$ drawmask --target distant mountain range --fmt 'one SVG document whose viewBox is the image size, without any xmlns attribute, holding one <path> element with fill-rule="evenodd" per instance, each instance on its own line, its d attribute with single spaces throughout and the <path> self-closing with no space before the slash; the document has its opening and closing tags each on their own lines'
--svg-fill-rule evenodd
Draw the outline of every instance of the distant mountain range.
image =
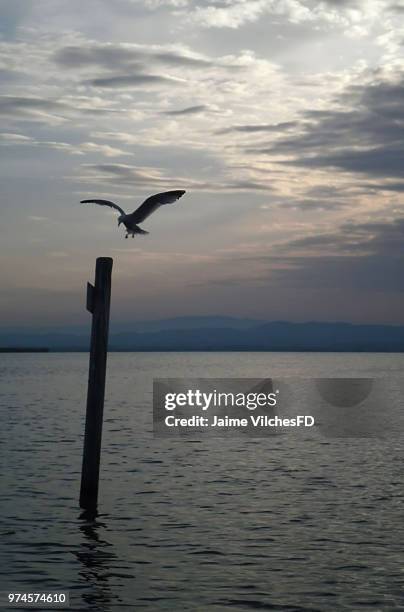
<svg viewBox="0 0 404 612">
<path fill-rule="evenodd" d="M 374 325 L 362 325 L 339 322 L 310 322 L 304 323 L 272 322 L 226 317 L 184 317 L 157 321 L 149 321 L 116 325 L 111 327 L 109 347 L 113 351 L 316 351 L 337 352 L 341 351 L 396 352 L 404 352 L 404 326 Z M 25 329 L 0 329 L 0 348 L 39 347 L 46 347 L 54 351 L 87 351 L 89 346 L 89 324 L 88 327 Z"/>
</svg>

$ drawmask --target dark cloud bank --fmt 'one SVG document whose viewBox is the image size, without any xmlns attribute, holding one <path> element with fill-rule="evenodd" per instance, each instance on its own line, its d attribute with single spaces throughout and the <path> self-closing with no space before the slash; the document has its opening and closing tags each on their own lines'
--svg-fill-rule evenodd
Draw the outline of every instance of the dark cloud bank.
<svg viewBox="0 0 404 612">
<path fill-rule="evenodd" d="M 352 86 L 335 102 L 343 109 L 335 108 L 328 110 L 313 110 L 304 112 L 300 124 L 300 129 L 297 135 L 283 137 L 268 146 L 252 147 L 248 151 L 263 154 L 273 157 L 287 156 L 292 159 L 282 160 L 283 164 L 319 169 L 335 168 L 339 170 L 366 175 L 371 178 L 396 179 L 404 179 L 404 74 L 400 73 L 394 81 L 380 80 L 367 85 Z M 386 183 L 391 190 L 403 191 L 404 183 Z M 250 126 L 250 131 L 254 131 L 254 126 Z M 248 130 L 246 125 L 243 130 Z"/>
</svg>

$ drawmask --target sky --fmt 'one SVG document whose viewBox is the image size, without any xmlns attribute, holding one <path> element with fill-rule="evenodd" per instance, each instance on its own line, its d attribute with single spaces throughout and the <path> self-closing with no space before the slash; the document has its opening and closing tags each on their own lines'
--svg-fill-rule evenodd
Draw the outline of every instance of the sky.
<svg viewBox="0 0 404 612">
<path fill-rule="evenodd" d="M 0 327 L 84 324 L 89 319 L 85 307 L 85 284 L 93 279 L 96 256 L 114 257 L 112 318 L 123 321 L 202 315 L 224 315 L 274 320 L 404 324 L 404 2 L 371 0 L 78 0 L 0 0 L 0 207 L 0 266 L 1 272 Z M 131 213 L 150 193 L 183 188 L 188 193 L 174 205 L 162 207 L 141 225 L 151 234 L 125 240 L 123 225 L 118 230 L 115 211 L 79 203 L 82 198 L 109 198 Z"/>
</svg>

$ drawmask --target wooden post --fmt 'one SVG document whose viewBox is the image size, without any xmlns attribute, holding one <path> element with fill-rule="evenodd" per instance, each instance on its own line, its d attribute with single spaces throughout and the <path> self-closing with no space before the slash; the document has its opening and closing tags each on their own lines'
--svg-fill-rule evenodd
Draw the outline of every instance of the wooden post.
<svg viewBox="0 0 404 612">
<path fill-rule="evenodd" d="M 95 287 L 88 283 L 87 288 L 87 310 L 92 313 L 92 323 L 88 387 L 85 430 L 82 469 L 80 497 L 80 506 L 87 510 L 95 510 L 97 506 L 102 433 L 108 338 L 111 286 L 112 258 L 96 258 Z"/>
</svg>

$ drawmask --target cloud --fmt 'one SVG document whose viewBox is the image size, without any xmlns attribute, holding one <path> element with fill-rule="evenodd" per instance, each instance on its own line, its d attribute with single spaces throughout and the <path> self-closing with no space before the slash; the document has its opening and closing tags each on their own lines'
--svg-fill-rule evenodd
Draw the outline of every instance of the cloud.
<svg viewBox="0 0 404 612">
<path fill-rule="evenodd" d="M 222 177 L 218 180 L 206 181 L 177 176 L 169 176 L 161 168 L 142 166 L 135 166 L 127 164 L 109 163 L 111 164 L 83 164 L 80 182 L 91 184 L 139 187 L 141 189 L 151 189 L 155 188 L 161 190 L 170 189 L 173 184 L 188 190 L 215 192 L 226 191 L 230 192 L 245 191 L 261 191 L 269 192 L 273 189 L 264 181 L 257 181 L 245 179 L 236 179 L 228 176 Z"/>
<path fill-rule="evenodd" d="M 116 157 L 124 155 L 128 155 L 129 153 L 115 147 L 111 147 L 110 145 L 95 143 L 91 142 L 81 143 L 81 144 L 77 146 L 78 151 L 82 153 L 89 153 L 93 152 L 102 154 L 106 157 Z"/>
<path fill-rule="evenodd" d="M 363 184 L 363 187 L 368 189 L 370 191 L 383 191 L 404 192 L 404 182 L 400 182 L 388 181 L 387 180 L 382 183 L 373 183 Z"/>
<path fill-rule="evenodd" d="M 404 146 L 389 147 L 382 145 L 373 149 L 358 151 L 351 149 L 347 149 L 332 153 L 322 154 L 296 160 L 292 162 L 283 162 L 305 167 L 320 168 L 335 168 L 349 172 L 355 172 L 377 177 L 399 177 L 404 178 L 404 169 L 403 165 L 404 153 Z"/>
<path fill-rule="evenodd" d="M 162 114 L 169 116 L 174 116 L 191 115 L 198 114 L 207 110 L 209 110 L 209 106 L 205 105 L 197 105 L 193 106 L 187 107 L 183 109 L 167 111 L 163 111 Z"/>
<path fill-rule="evenodd" d="M 81 45 L 72 45 L 60 48 L 54 54 L 52 58 L 56 64 L 65 68 L 73 69 L 77 69 L 96 66 L 111 69 L 120 69 L 129 65 L 137 65 L 139 61 L 144 59 L 142 54 L 138 52 L 136 48 L 131 48 L 126 46 L 107 44 L 102 45 L 98 44 L 89 45 L 88 43 Z"/>
<path fill-rule="evenodd" d="M 299 199 L 288 199 L 286 202 L 282 201 L 275 205 L 281 209 L 298 209 L 302 211 L 317 211 L 315 210 L 330 211 L 335 210 L 348 209 L 352 207 L 352 201 L 337 199 L 339 198 L 311 198 L 303 197 Z"/>
<path fill-rule="evenodd" d="M 9 144 L 27 144 L 32 142 L 32 138 L 29 137 L 21 134 L 9 133 L 0 133 L 0 144 L 8 145 Z"/>
<path fill-rule="evenodd" d="M 98 78 L 88 81 L 83 81 L 84 84 L 88 84 L 100 88 L 126 88 L 141 87 L 145 85 L 164 84 L 169 84 L 174 85 L 183 82 L 179 79 L 159 75 L 143 74 L 134 74 L 130 75 L 122 75 Z"/>
<path fill-rule="evenodd" d="M 261 133 L 275 132 L 273 133 L 281 132 L 292 129 L 298 125 L 298 122 L 294 121 L 288 121 L 275 124 L 256 124 L 236 125 L 221 129 L 216 131 L 216 134 L 243 133 L 249 134 L 263 132 Z"/>
<path fill-rule="evenodd" d="M 29 220 L 42 223 L 43 222 L 48 222 L 51 220 L 47 217 L 37 216 L 33 215 L 29 215 L 28 218 Z"/>
<path fill-rule="evenodd" d="M 275 18 L 282 23 L 298 25 L 309 23 L 314 25 L 317 30 L 334 28 L 341 29 L 351 36 L 365 35 L 370 27 L 380 16 L 380 3 L 376 0 L 326 0 L 322 2 L 314 2 L 312 0 L 182 0 L 150 0 L 149 6 L 154 9 L 164 7 L 168 8 L 177 19 L 195 27 L 236 29 L 246 26 L 266 17 Z"/>
<path fill-rule="evenodd" d="M 388 8 L 390 11 L 398 13 L 404 13 L 404 5 L 400 4 L 390 4 Z"/>
<path fill-rule="evenodd" d="M 283 137 L 268 146 L 249 147 L 250 152 L 266 154 L 275 158 L 283 157 L 282 164 L 321 169 L 337 169 L 352 173 L 358 173 L 372 177 L 400 178 L 404 177 L 404 167 L 402 162 L 404 155 L 404 73 L 400 72 L 392 77 L 382 79 L 362 85 L 351 85 L 335 100 L 330 110 L 308 110 L 303 113 L 299 131 L 296 135 Z"/>
<path fill-rule="evenodd" d="M 8 117 L 47 119 L 59 121 L 63 118 L 63 114 L 68 108 L 57 101 L 34 97 L 2 95 L 0 98 L 0 115 Z"/>
<path fill-rule="evenodd" d="M 112 132 L 98 131 L 89 133 L 91 137 L 96 139 L 107 140 L 123 143 L 128 145 L 132 145 L 137 144 L 143 140 L 139 136 L 131 133 L 114 131 Z"/>
<path fill-rule="evenodd" d="M 285 241 L 263 250 L 257 249 L 255 253 L 231 256 L 241 270 L 250 270 L 245 277 L 242 271 L 238 276 L 238 282 L 242 285 L 245 281 L 273 285 L 279 289 L 292 288 L 296 291 L 305 290 L 310 291 L 337 290 L 350 292 L 346 299 L 352 299 L 352 292 L 404 292 L 404 278 L 400 271 L 404 264 L 404 218 L 399 217 L 395 219 L 361 223 L 348 222 L 342 224 L 334 230 L 320 234 L 312 233 L 300 238 Z"/>
<path fill-rule="evenodd" d="M 54 141 L 38 140 L 21 134 L 7 133 L 0 133 L 0 146 L 22 146 L 41 147 L 47 149 L 60 150 L 75 155 L 83 155 L 86 153 L 99 153 L 106 157 L 116 157 L 131 154 L 115 147 L 111 147 L 110 145 L 90 142 L 86 142 L 78 144 L 74 144 L 60 141 Z"/>
<path fill-rule="evenodd" d="M 116 112 L 112 109 L 97 107 L 97 101 L 89 97 L 85 98 L 87 105 L 83 103 L 83 97 L 79 100 L 74 98 L 63 100 L 63 98 L 56 99 L 49 97 L 0 95 L 0 116 L 6 117 L 11 119 L 35 122 L 41 122 L 56 126 L 61 124 L 68 120 L 81 115 L 87 116 L 94 115 L 103 115 Z"/>
<path fill-rule="evenodd" d="M 214 61 L 209 57 L 196 53 L 184 46 L 162 45 L 145 45 L 122 43 L 106 43 L 102 44 L 83 40 L 81 44 L 63 46 L 55 51 L 51 56 L 52 61 L 57 65 L 66 69 L 72 74 L 86 74 L 87 78 L 81 79 L 81 83 L 103 88 L 125 88 L 145 86 L 156 84 L 173 84 L 187 81 L 184 69 L 190 77 L 196 69 L 208 71 L 220 67 L 227 70 L 243 69 L 242 65 L 229 58 L 220 58 Z"/>
<path fill-rule="evenodd" d="M 253 22 L 257 20 L 263 12 L 265 12 L 269 3 L 265 0 L 249 0 L 249 2 L 241 1 L 236 1 L 231 4 L 223 3 L 222 6 L 218 6 L 213 3 L 208 3 L 208 6 L 196 6 L 192 15 L 193 22 L 206 27 L 225 28 L 233 28 L 235 29 L 248 22 Z"/>
<path fill-rule="evenodd" d="M 185 48 L 174 50 L 163 46 L 151 45 L 119 44 L 107 43 L 103 44 L 83 42 L 83 45 L 71 45 L 60 48 L 53 54 L 53 61 L 57 64 L 66 68 L 79 69 L 91 67 L 102 68 L 110 70 L 120 70 L 130 68 L 146 68 L 158 64 L 166 66 L 198 68 L 208 68 L 214 65 L 212 61 Z"/>
</svg>

